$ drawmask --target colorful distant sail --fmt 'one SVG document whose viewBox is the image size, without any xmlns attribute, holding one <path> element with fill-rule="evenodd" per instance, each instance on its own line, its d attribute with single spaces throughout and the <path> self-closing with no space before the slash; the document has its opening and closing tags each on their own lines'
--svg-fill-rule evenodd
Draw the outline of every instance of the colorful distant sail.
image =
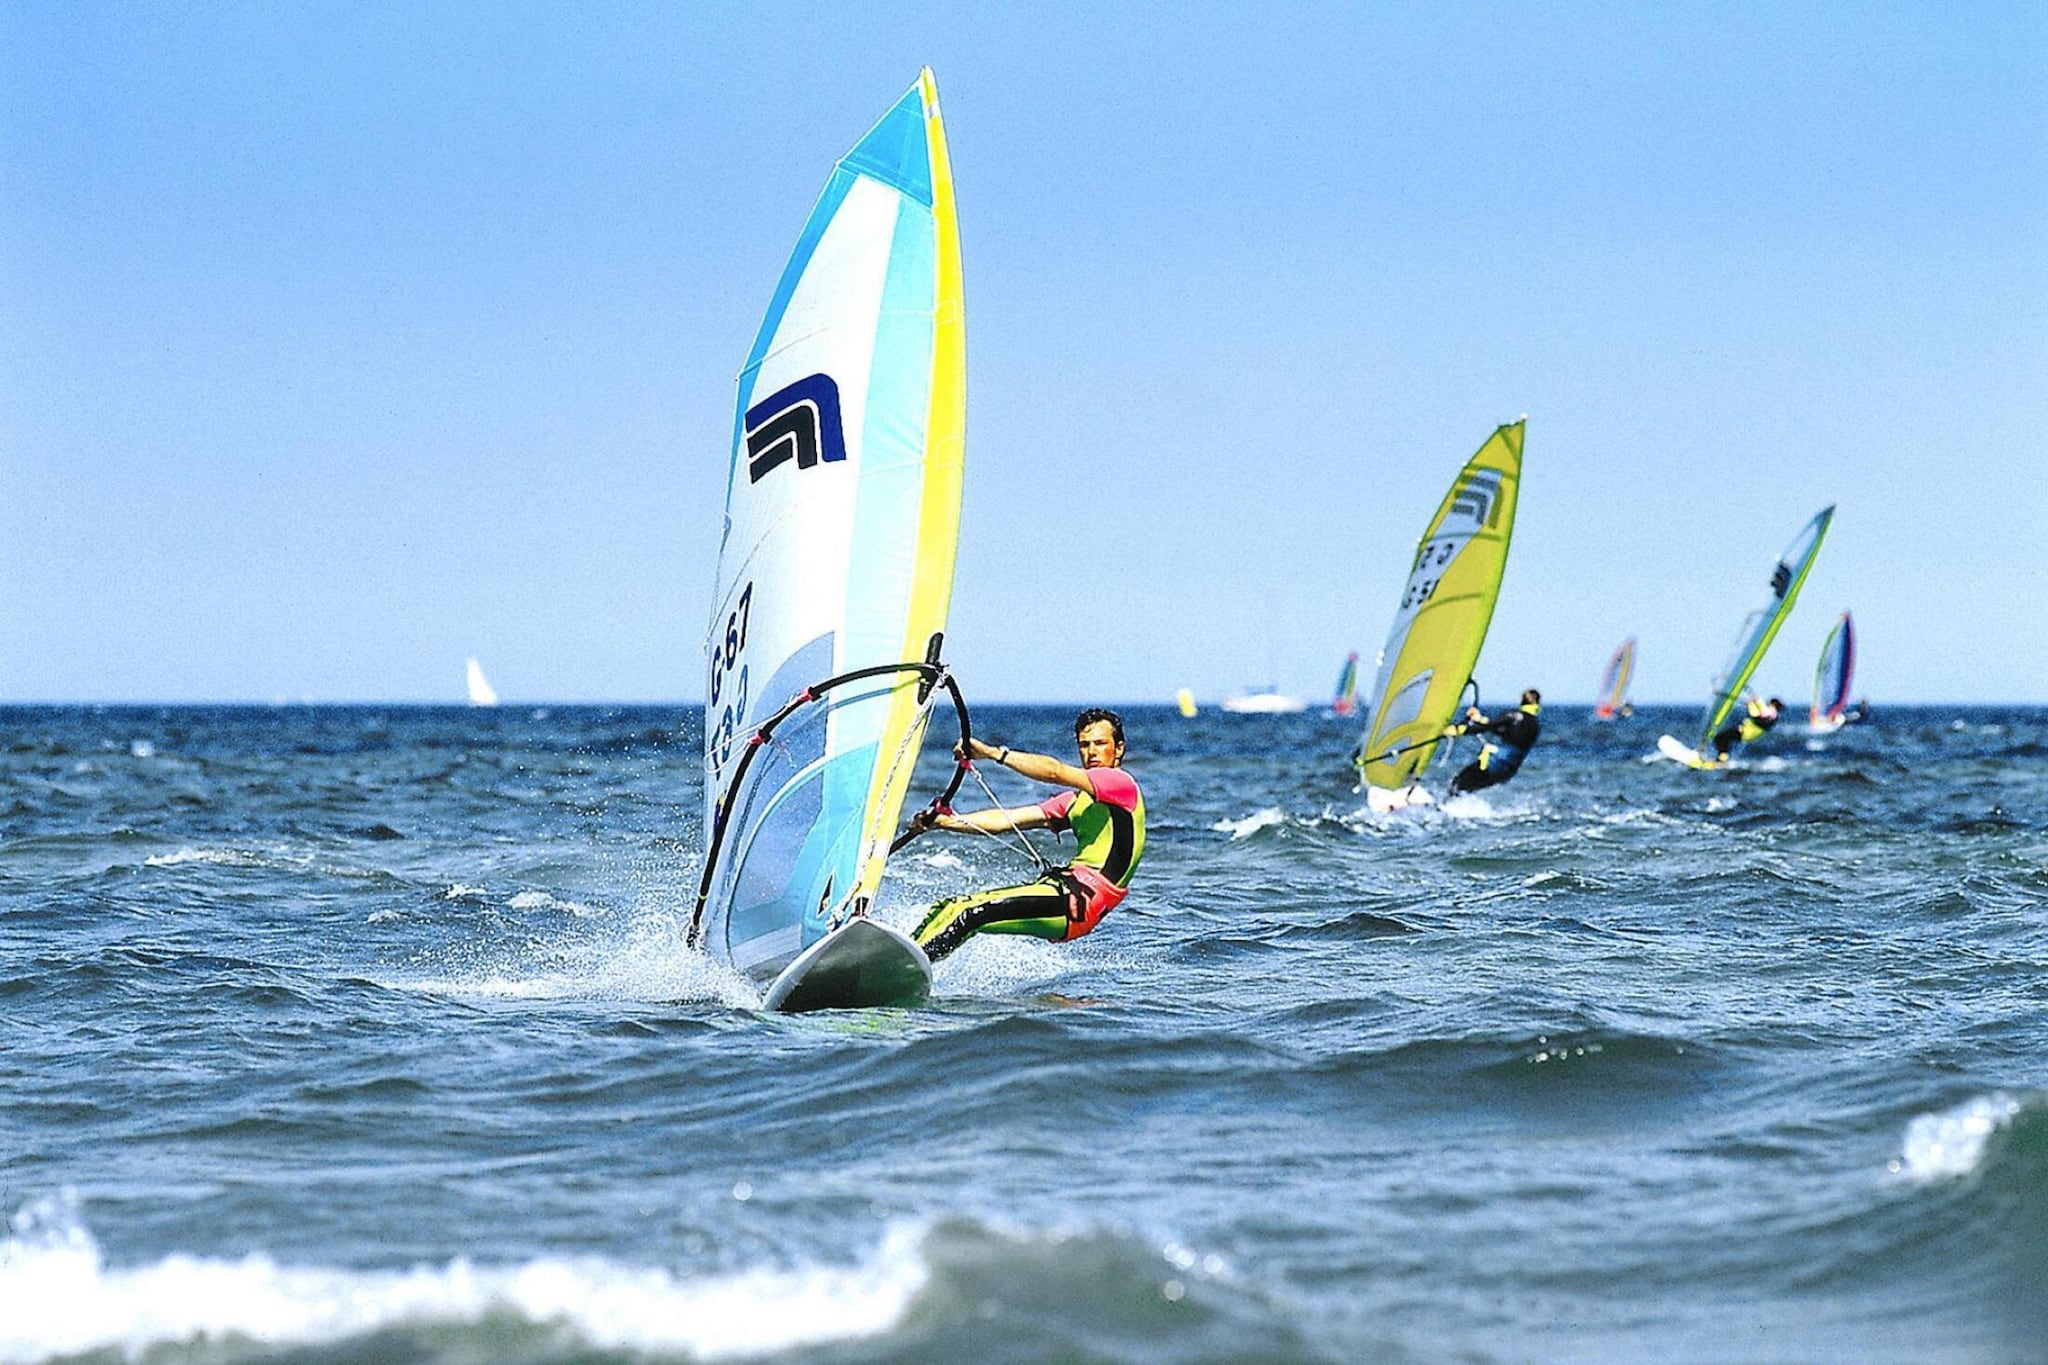
<svg viewBox="0 0 2048 1365">
<path fill-rule="evenodd" d="M 1366 736 L 1356 758 L 1365 785 L 1390 791 L 1408 788 L 1433 757 L 1443 729 L 1453 719 L 1480 653 L 1500 589 L 1516 511 L 1526 422 L 1502 425 L 1460 471 L 1422 537 L 1379 662 Z"/>
<path fill-rule="evenodd" d="M 1615 650 L 1606 666 L 1599 687 L 1599 698 L 1594 707 L 1594 718 L 1604 721 L 1613 719 L 1624 707 L 1632 674 L 1636 648 L 1636 638 L 1632 636 L 1624 640 Z"/>
<path fill-rule="evenodd" d="M 1334 692 L 1332 708 L 1337 716 L 1350 716 L 1356 708 L 1356 696 L 1359 656 L 1354 650 L 1348 656 L 1340 672 Z"/>
<path fill-rule="evenodd" d="M 722 542 L 710 628 L 704 756 L 707 853 L 690 939 L 760 981 L 770 978 L 838 923 L 865 910 L 880 880 L 930 709 L 952 581 L 963 465 L 965 325 L 952 183 L 935 86 L 929 71 L 837 165 L 786 267 L 739 379 Z"/>
<path fill-rule="evenodd" d="M 1792 608 L 1823 541 L 1835 509 L 1831 504 L 1811 519 L 1772 568 L 1769 599 L 1748 617 L 1728 662 L 1715 681 L 1715 695 L 1706 712 L 1695 748 L 1705 752 L 1713 737 L 1742 702 L 1746 686 Z"/>
<path fill-rule="evenodd" d="M 1855 633 L 1850 612 L 1845 610 L 1826 637 L 1816 670 L 1813 702 L 1810 709 L 1810 728 L 1816 731 L 1830 731 L 1840 728 L 1845 722 L 1853 680 L 1855 657 Z"/>
</svg>

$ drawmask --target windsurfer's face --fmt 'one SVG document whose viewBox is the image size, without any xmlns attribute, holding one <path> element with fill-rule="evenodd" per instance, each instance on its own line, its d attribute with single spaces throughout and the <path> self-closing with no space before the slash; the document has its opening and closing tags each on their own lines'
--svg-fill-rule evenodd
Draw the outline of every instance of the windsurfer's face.
<svg viewBox="0 0 2048 1365">
<path fill-rule="evenodd" d="M 1116 739 L 1112 724 L 1107 721 L 1097 721 L 1081 729 L 1075 736 L 1083 768 L 1119 767 L 1124 753 L 1124 745 Z"/>
</svg>

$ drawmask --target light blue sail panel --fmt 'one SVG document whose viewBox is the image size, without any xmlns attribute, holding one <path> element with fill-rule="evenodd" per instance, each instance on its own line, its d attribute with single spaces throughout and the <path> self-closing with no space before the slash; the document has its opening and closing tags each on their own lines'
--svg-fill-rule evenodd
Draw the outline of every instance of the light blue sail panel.
<svg viewBox="0 0 2048 1365">
<path fill-rule="evenodd" d="M 960 407 L 935 400 L 936 375 L 959 376 L 957 260 L 934 88 L 927 73 L 836 166 L 798 239 L 739 375 L 706 680 L 705 829 L 712 832 L 693 940 L 764 982 L 872 893 L 894 819 L 923 729 L 915 673 L 896 672 L 808 691 L 846 675 L 925 658 L 928 637 L 942 629 L 957 523 Z M 947 425 L 946 469 L 934 464 L 934 413 Z"/>
</svg>

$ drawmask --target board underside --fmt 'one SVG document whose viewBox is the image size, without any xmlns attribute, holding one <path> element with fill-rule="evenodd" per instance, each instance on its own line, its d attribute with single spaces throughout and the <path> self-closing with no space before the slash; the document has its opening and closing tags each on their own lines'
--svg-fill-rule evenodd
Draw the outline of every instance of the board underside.
<svg viewBox="0 0 2048 1365">
<path fill-rule="evenodd" d="M 772 1011 L 796 1013 L 820 1010 L 915 1006 L 925 1000 L 931 988 L 931 966 L 923 951 L 902 932 L 865 917 L 855 917 L 808 948 L 779 975 L 767 994 L 764 1007 Z"/>
</svg>

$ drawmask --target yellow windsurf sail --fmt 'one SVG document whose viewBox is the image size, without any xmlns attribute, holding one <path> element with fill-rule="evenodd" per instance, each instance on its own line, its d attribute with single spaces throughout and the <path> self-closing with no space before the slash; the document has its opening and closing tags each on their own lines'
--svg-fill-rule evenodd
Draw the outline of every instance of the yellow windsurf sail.
<svg viewBox="0 0 2048 1365">
<path fill-rule="evenodd" d="M 1484 641 L 1502 582 L 1516 511 L 1526 420 L 1500 426 L 1460 471 L 1421 540 L 1380 659 L 1373 698 L 1366 711 L 1371 720 L 1356 758 L 1364 785 L 1389 789 L 1407 788 L 1434 757 L 1442 730 L 1453 720 Z"/>
</svg>

